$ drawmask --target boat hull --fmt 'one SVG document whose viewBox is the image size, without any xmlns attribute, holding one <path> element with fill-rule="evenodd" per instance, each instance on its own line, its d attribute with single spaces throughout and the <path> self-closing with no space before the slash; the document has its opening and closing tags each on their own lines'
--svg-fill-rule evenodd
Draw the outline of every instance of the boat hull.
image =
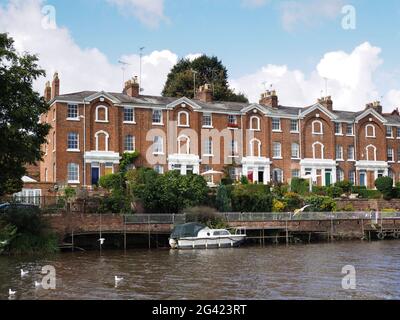
<svg viewBox="0 0 400 320">
<path fill-rule="evenodd" d="M 224 248 L 237 247 L 241 245 L 245 241 L 246 237 L 245 235 L 236 236 L 232 236 L 226 237 L 221 237 L 199 238 L 192 238 L 170 239 L 169 243 L 172 249 L 211 249 Z"/>
</svg>

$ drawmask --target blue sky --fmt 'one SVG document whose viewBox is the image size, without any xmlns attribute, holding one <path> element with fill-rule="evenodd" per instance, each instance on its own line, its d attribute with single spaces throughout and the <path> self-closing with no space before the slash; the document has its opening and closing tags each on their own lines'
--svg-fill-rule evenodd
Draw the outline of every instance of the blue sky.
<svg viewBox="0 0 400 320">
<path fill-rule="evenodd" d="M 43 39 L 41 30 L 35 31 L 26 24 L 25 28 L 11 19 L 14 13 L 6 8 L 11 2 L 21 12 L 19 16 L 24 16 L 27 12 L 20 0 L 0 0 L 3 10 L 0 14 L 0 30 L 7 31 L 22 43 L 24 48 L 33 50 L 48 58 L 43 63 L 48 71 L 58 70 L 65 73 L 65 79 L 73 78 L 72 71 L 62 67 L 66 62 L 62 57 L 50 63 L 54 55 L 48 45 L 59 42 L 60 34 L 82 50 L 74 59 L 85 59 L 86 50 L 96 48 L 107 60 L 108 67 L 118 67 L 117 61 L 123 56 L 135 65 L 139 47 L 144 46 L 146 55 L 165 50 L 179 57 L 197 53 L 204 53 L 218 56 L 228 68 L 232 83 L 238 91 L 242 91 L 254 98 L 263 81 L 270 83 L 275 81 L 288 103 L 312 103 L 305 98 L 308 88 L 312 85 L 319 86 L 313 92 L 313 100 L 324 86 L 315 79 L 322 76 L 318 68 L 325 54 L 345 52 L 349 57 L 332 57 L 322 64 L 328 75 L 333 74 L 338 65 L 364 64 L 357 69 L 346 71 L 332 78 L 332 94 L 336 93 L 340 102 L 345 105 L 366 103 L 368 99 L 383 97 L 392 108 L 400 96 L 400 68 L 398 63 L 400 34 L 400 2 L 396 0 L 375 1 L 365 0 L 180 0 L 50 0 L 24 0 L 33 5 L 28 9 L 32 12 L 46 5 L 52 5 L 56 10 L 56 22 L 59 35 L 52 31 L 47 47 L 25 41 L 26 35 Z M 357 20 L 355 30 L 343 30 L 342 25 L 343 15 L 340 11 L 344 5 L 354 5 Z M 158 76 L 156 67 L 153 72 L 148 71 L 148 93 L 156 94 L 160 86 L 151 87 L 150 78 Z M 351 97 L 357 95 L 363 81 L 366 77 L 365 91 L 361 98 Z M 257 91 L 245 86 L 248 81 L 254 81 Z M 353 83 L 345 81 L 356 73 L 360 75 Z M 158 74 L 164 79 L 167 68 L 166 64 Z M 358 47 L 366 43 L 370 44 L 360 52 L 356 52 Z M 302 92 L 292 99 L 290 90 Z M 75 89 L 69 79 L 65 88 Z M 85 71 L 77 65 L 74 74 Z M 277 69 L 280 65 L 287 68 L 286 73 Z M 172 60 L 164 51 L 163 59 Z M 1 18 L 11 18 L 2 25 Z M 110 86 L 113 90 L 116 85 L 110 80 Z M 68 37 L 62 34 L 62 30 L 68 31 Z M 352 92 L 341 93 L 350 87 Z M 86 71 L 99 69 L 97 65 Z M 291 87 L 291 82 L 296 82 L 296 88 Z M 275 67 L 264 70 L 269 64 Z M 105 80 L 99 86 L 108 84 Z M 350 59 L 353 51 L 355 59 Z"/>
</svg>

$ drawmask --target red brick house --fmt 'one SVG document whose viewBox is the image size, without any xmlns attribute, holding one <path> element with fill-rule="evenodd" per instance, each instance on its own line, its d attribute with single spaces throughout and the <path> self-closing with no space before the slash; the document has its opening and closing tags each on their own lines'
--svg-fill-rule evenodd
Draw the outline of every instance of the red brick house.
<svg viewBox="0 0 400 320">
<path fill-rule="evenodd" d="M 116 171 L 122 154 L 136 150 L 141 154 L 136 165 L 150 167 L 161 173 L 170 170 L 178 170 L 183 174 L 190 172 L 201 174 L 211 170 L 222 171 L 229 166 L 232 177 L 238 179 L 243 175 L 258 183 L 289 182 L 294 177 L 310 177 L 317 185 L 329 185 L 339 180 L 349 180 L 358 185 L 373 187 L 376 178 L 383 175 L 389 175 L 400 182 L 400 117 L 397 111 L 385 115 L 379 102 L 367 105 L 365 109 L 358 112 L 339 111 L 334 106 L 330 97 L 322 98 L 313 105 L 305 108 L 281 106 L 275 91 L 264 92 L 258 104 L 213 101 L 211 88 L 207 85 L 200 88 L 195 99 L 140 95 L 137 79 L 128 80 L 122 93 L 84 91 L 61 95 L 59 75 L 55 73 L 52 85 L 46 83 L 45 96 L 51 106 L 50 111 L 41 117 L 41 121 L 50 123 L 53 127 L 49 134 L 48 144 L 43 147 L 45 153 L 44 160 L 40 165 L 40 181 L 52 183 L 89 186 L 97 183 L 100 177 Z M 220 173 L 207 178 L 216 183 L 222 178 Z"/>
</svg>

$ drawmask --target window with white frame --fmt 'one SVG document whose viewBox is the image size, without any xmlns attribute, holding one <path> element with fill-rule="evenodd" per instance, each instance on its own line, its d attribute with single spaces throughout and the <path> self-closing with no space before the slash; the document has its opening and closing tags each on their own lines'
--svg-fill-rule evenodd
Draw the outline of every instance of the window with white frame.
<svg viewBox="0 0 400 320">
<path fill-rule="evenodd" d="M 276 183 L 283 183 L 283 170 L 279 169 L 274 169 L 273 172 L 273 181 Z"/>
<path fill-rule="evenodd" d="M 189 113 L 186 111 L 180 111 L 178 114 L 178 126 L 187 127 L 189 127 L 189 122 L 190 124 L 189 117 Z"/>
<path fill-rule="evenodd" d="M 154 168 L 155 171 L 159 174 L 163 174 L 164 172 L 164 167 L 161 165 L 156 165 Z"/>
<path fill-rule="evenodd" d="M 335 123 L 335 134 L 337 135 L 341 135 L 342 133 L 342 124 L 340 123 Z"/>
<path fill-rule="evenodd" d="M 125 152 L 131 152 L 135 151 L 135 137 L 131 135 L 127 135 L 126 137 L 125 135 L 124 144 Z"/>
<path fill-rule="evenodd" d="M 300 147 L 298 143 L 292 143 L 291 151 L 291 155 L 292 159 L 299 159 L 300 157 Z"/>
<path fill-rule="evenodd" d="M 346 127 L 346 135 L 349 136 L 353 136 L 354 134 L 354 128 L 352 124 L 347 124 Z"/>
<path fill-rule="evenodd" d="M 281 120 L 278 118 L 272 118 L 272 131 L 281 131 Z"/>
<path fill-rule="evenodd" d="M 158 109 L 154 109 L 153 112 L 152 116 L 152 120 L 153 124 L 162 124 L 162 110 Z"/>
<path fill-rule="evenodd" d="M 79 165 L 75 163 L 69 163 L 68 166 L 67 174 L 68 176 L 68 183 L 79 183 Z"/>
<path fill-rule="evenodd" d="M 390 126 L 386 126 L 386 137 L 389 138 L 393 138 L 393 128 Z"/>
<path fill-rule="evenodd" d="M 298 120 L 291 120 L 291 124 L 290 131 L 294 133 L 300 132 L 299 131 L 299 124 Z"/>
<path fill-rule="evenodd" d="M 124 107 L 124 123 L 133 123 L 135 122 L 135 118 L 134 109 L 133 107 Z"/>
<path fill-rule="evenodd" d="M 203 176 L 207 183 L 213 183 L 213 176 L 209 174 Z M 208 165 L 206 165 L 205 167 L 204 165 L 204 169 L 203 173 L 204 173 L 208 172 L 212 170 L 212 167 Z"/>
<path fill-rule="evenodd" d="M 273 158 L 281 158 L 282 156 L 282 152 L 281 143 L 277 142 L 274 142 L 273 145 Z"/>
<path fill-rule="evenodd" d="M 395 134 L 398 139 L 400 138 L 400 127 L 396 127 L 395 130 Z"/>
<path fill-rule="evenodd" d="M 212 127 L 212 115 L 210 114 L 203 114 L 203 127 L 210 128 Z"/>
<path fill-rule="evenodd" d="M 153 140 L 153 153 L 156 154 L 162 154 L 163 152 L 163 138 L 160 136 L 155 136 Z"/>
<path fill-rule="evenodd" d="M 68 138 L 67 143 L 68 151 L 78 151 L 79 149 L 79 136 L 77 133 L 71 132 L 69 133 L 68 134 Z"/>
<path fill-rule="evenodd" d="M 338 168 L 336 172 L 337 177 L 336 175 L 337 182 L 341 182 L 344 181 L 344 171 L 340 168 Z"/>
<path fill-rule="evenodd" d="M 259 131 L 260 129 L 260 118 L 257 116 L 252 116 L 250 119 L 250 130 L 252 130 Z"/>
<path fill-rule="evenodd" d="M 343 149 L 342 145 L 336 145 L 336 159 L 339 160 L 343 160 Z"/>
<path fill-rule="evenodd" d="M 351 160 L 355 160 L 355 147 L 352 145 L 351 144 L 348 148 L 348 160 L 353 161 Z"/>
<path fill-rule="evenodd" d="M 250 142 L 250 155 L 253 157 L 261 157 L 261 141 L 257 139 L 252 139 Z"/>
<path fill-rule="evenodd" d="M 365 126 L 366 133 L 366 137 L 369 138 L 375 138 L 376 136 L 375 126 L 373 124 L 369 124 Z"/>
<path fill-rule="evenodd" d="M 105 106 L 101 105 L 96 107 L 96 122 L 108 122 L 108 108 Z"/>
<path fill-rule="evenodd" d="M 322 135 L 323 133 L 323 125 L 321 121 L 317 120 L 312 123 L 312 134 Z"/>
<path fill-rule="evenodd" d="M 367 161 L 376 161 L 377 153 L 377 149 L 374 145 L 370 145 L 366 147 L 366 153 Z"/>
<path fill-rule="evenodd" d="M 394 162 L 394 149 L 391 147 L 390 146 L 387 150 L 387 158 L 388 160 L 386 161 L 390 162 Z"/>
<path fill-rule="evenodd" d="M 296 169 L 292 170 L 292 178 L 300 178 L 300 171 L 301 170 Z"/>
<path fill-rule="evenodd" d="M 204 155 L 207 156 L 213 155 L 213 147 L 212 138 L 209 138 L 204 141 Z"/>
<path fill-rule="evenodd" d="M 67 109 L 68 107 L 67 114 L 67 119 L 74 120 L 75 120 L 79 119 L 78 109 L 78 105 L 74 104 L 68 104 Z"/>
<path fill-rule="evenodd" d="M 237 125 L 237 116 L 235 115 L 228 115 L 228 124 L 231 125 Z"/>
<path fill-rule="evenodd" d="M 349 171 L 349 177 L 348 177 L 350 184 L 351 182 L 354 186 L 356 183 L 356 172 L 354 170 L 350 170 L 352 171 Z"/>
</svg>

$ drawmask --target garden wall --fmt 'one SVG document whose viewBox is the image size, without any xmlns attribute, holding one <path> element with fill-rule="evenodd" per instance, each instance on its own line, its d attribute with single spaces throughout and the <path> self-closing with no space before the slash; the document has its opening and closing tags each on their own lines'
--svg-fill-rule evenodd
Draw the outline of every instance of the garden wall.
<svg viewBox="0 0 400 320">
<path fill-rule="evenodd" d="M 383 210 L 384 209 L 393 209 L 400 212 L 400 199 L 394 199 L 389 201 L 381 199 L 348 199 L 344 200 L 337 200 L 337 207 L 339 211 L 344 208 L 348 206 L 353 206 L 354 210 L 357 211 Z"/>
</svg>

